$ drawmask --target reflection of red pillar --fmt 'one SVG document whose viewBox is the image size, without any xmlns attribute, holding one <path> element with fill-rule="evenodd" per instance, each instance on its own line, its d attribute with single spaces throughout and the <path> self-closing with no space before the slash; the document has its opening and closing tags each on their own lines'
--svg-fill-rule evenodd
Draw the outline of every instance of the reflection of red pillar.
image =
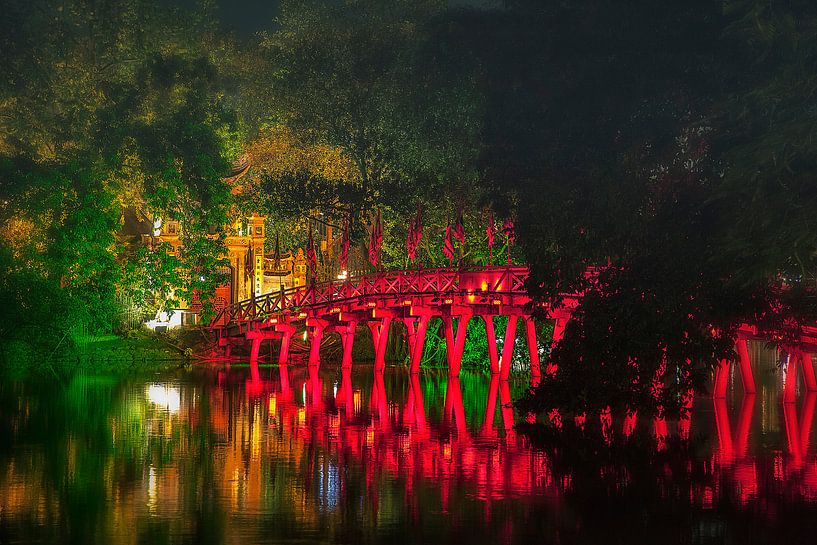
<svg viewBox="0 0 817 545">
<path fill-rule="evenodd" d="M 383 427 L 388 427 L 388 405 L 385 388 L 384 380 L 384 376 L 382 372 L 375 372 L 371 400 L 371 407 L 373 412 L 377 414 L 379 423 Z"/>
<path fill-rule="evenodd" d="M 738 458 L 742 458 L 746 456 L 748 451 L 748 442 L 753 416 L 754 405 L 756 394 L 747 394 L 744 398 L 740 410 L 736 436 L 735 454 Z"/>
<path fill-rule="evenodd" d="M 740 370 L 743 382 L 745 393 L 755 393 L 756 391 L 755 383 L 751 367 L 751 363 L 748 350 L 747 339 L 739 339 L 736 343 L 736 348 L 738 353 L 739 359 Z"/>
<path fill-rule="evenodd" d="M 600 423 L 603 437 L 608 444 L 612 441 L 612 419 L 611 410 L 610 406 L 606 406 L 600 413 Z"/>
<path fill-rule="evenodd" d="M 447 386 L 445 404 L 445 418 L 447 423 L 449 418 L 453 417 L 455 427 L 460 438 L 464 438 L 466 433 L 466 426 L 460 379 L 454 376 L 449 376 Z"/>
<path fill-rule="evenodd" d="M 487 346 L 491 373 L 495 375 L 499 373 L 499 361 L 493 317 L 489 315 L 481 315 L 485 323 L 487 342 Z"/>
<path fill-rule="evenodd" d="M 292 400 L 292 391 L 289 379 L 288 369 L 286 365 L 280 365 L 279 368 L 279 372 L 281 384 L 281 388 L 282 400 L 287 401 Z"/>
<path fill-rule="evenodd" d="M 351 376 L 351 368 L 342 369 L 341 386 L 338 395 L 338 404 L 344 406 L 347 417 L 350 417 L 354 415 L 354 395 Z"/>
<path fill-rule="evenodd" d="M 500 369 L 500 380 L 508 380 L 513 356 L 518 316 L 514 315 L 510 315 L 508 319 L 501 359 L 499 363 Z"/>
<path fill-rule="evenodd" d="M 802 448 L 804 455 L 808 453 L 810 442 L 810 435 L 814 417 L 815 409 L 815 404 L 817 404 L 817 396 L 814 392 L 810 391 L 806 395 L 801 411 L 802 417 L 802 421 L 800 427 L 800 433 Z"/>
<path fill-rule="evenodd" d="M 726 401 L 723 397 L 718 397 L 714 399 L 714 408 L 716 428 L 718 439 L 721 462 L 724 464 L 730 464 L 734 459 L 735 454 L 731 429 Z"/>
<path fill-rule="evenodd" d="M 732 433 L 727 404 L 725 398 L 715 398 L 714 403 L 714 412 L 722 464 L 729 464 L 734 460 L 743 458 L 747 455 L 749 434 L 751 427 L 755 397 L 753 393 L 744 397 L 739 413 L 736 433 Z"/>
<path fill-rule="evenodd" d="M 655 435 L 657 443 L 657 450 L 661 451 L 666 448 L 666 441 L 668 436 L 667 425 L 666 420 L 662 417 L 656 417 L 654 421 L 654 425 Z"/>
<path fill-rule="evenodd" d="M 410 378 L 410 393 L 412 404 L 412 412 L 414 417 L 414 421 L 418 433 L 423 434 L 427 433 L 427 424 L 424 406 L 424 402 L 418 374 L 413 374 Z"/>
<path fill-rule="evenodd" d="M 488 394 L 486 402 L 486 410 L 481 432 L 485 436 L 492 436 L 494 431 L 493 427 L 494 417 L 496 410 L 496 402 L 499 389 L 499 376 L 492 373 L 490 381 Z"/>
<path fill-rule="evenodd" d="M 314 366 L 310 366 L 308 370 L 309 385 L 311 401 L 311 406 L 315 409 L 319 409 L 322 405 L 322 384 L 319 376 L 318 367 Z"/>
<path fill-rule="evenodd" d="M 637 422 L 637 410 L 632 409 L 628 409 L 626 412 L 623 424 L 623 433 L 625 437 L 629 437 L 635 429 Z"/>
<path fill-rule="evenodd" d="M 531 386 L 535 387 L 538 383 L 541 377 L 540 366 L 539 352 L 536 334 L 536 329 L 534 319 L 531 317 L 525 317 L 526 333 L 529 355 L 530 360 Z"/>
<path fill-rule="evenodd" d="M 783 406 L 784 418 L 788 444 L 794 467 L 799 468 L 803 460 L 807 456 L 810 443 L 810 435 L 814 417 L 815 407 L 817 403 L 817 394 L 810 392 L 806 396 L 802 409 L 802 419 L 798 418 L 796 405 L 794 403 L 784 402 Z"/>
<path fill-rule="evenodd" d="M 789 450 L 792 460 L 792 465 L 795 469 L 799 468 L 802 463 L 803 455 L 800 433 L 795 403 L 784 402 L 783 406 L 784 420 Z"/>
<path fill-rule="evenodd" d="M 514 432 L 513 429 L 514 423 L 512 402 L 509 385 L 509 381 L 500 381 L 499 390 L 499 395 L 503 425 L 506 437 L 512 437 Z"/>
</svg>

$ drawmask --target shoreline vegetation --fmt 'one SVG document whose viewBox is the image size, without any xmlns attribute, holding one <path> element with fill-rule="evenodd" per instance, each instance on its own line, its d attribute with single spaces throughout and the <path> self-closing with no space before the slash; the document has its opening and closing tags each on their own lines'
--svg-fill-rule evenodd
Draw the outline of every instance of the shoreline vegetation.
<svg viewBox="0 0 817 545">
<path fill-rule="evenodd" d="M 67 377 L 77 372 L 93 371 L 103 374 L 125 374 L 136 371 L 167 371 L 201 363 L 218 363 L 226 361 L 224 354 L 206 328 L 194 327 L 157 333 L 144 328 L 131 330 L 118 334 L 65 335 L 55 348 L 47 347 L 39 351 L 29 344 L 21 342 L 6 343 L 0 351 L 0 374 L 14 378 L 52 376 Z M 463 370 L 488 373 L 487 339 L 483 328 L 474 321 L 468 327 L 468 346 L 463 358 Z M 445 368 L 445 344 L 441 332 L 432 327 L 428 333 L 422 368 L 428 370 Z M 390 333 L 386 359 L 390 366 L 400 367 L 408 365 L 407 341 L 398 327 Z M 360 362 L 374 361 L 374 350 L 368 330 L 361 327 L 357 333 L 353 353 L 354 360 Z M 340 341 L 329 335 L 322 345 L 322 362 L 332 365 L 340 362 Z M 527 374 L 529 366 L 526 353 L 518 347 L 511 373 L 516 376 Z M 304 364 L 309 345 L 296 338 L 292 347 L 294 365 Z M 233 346 L 231 362 L 239 365 L 249 363 L 249 346 Z M 262 345 L 260 366 L 270 366 L 269 353 L 277 354 L 277 343 Z M 552 333 L 552 327 L 546 324 L 540 333 L 542 339 L 548 339 Z M 498 323 L 498 331 L 504 331 L 504 324 Z"/>
</svg>

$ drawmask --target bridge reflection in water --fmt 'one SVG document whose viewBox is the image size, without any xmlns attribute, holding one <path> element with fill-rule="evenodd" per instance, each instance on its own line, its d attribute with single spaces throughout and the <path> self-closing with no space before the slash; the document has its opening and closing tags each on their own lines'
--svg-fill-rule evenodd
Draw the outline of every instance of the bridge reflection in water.
<svg viewBox="0 0 817 545">
<path fill-rule="evenodd" d="M 812 437 L 817 396 L 798 385 L 794 402 L 782 402 L 780 382 L 788 371 L 775 368 L 775 355 L 752 344 L 757 393 L 743 395 L 739 376 L 727 376 L 730 387 L 725 397 L 697 396 L 690 421 L 657 422 L 631 415 L 609 415 L 609 449 L 589 436 L 600 420 L 587 418 L 585 440 L 566 439 L 555 448 L 535 449 L 513 426 L 515 416 L 509 405 L 528 385 L 465 372 L 454 378 L 445 371 L 415 374 L 391 367 L 380 373 L 365 364 L 343 369 L 295 366 L 259 367 L 257 376 L 246 367 L 200 368 L 178 379 L 105 381 L 87 378 L 61 389 L 0 386 L 0 410 L 14 416 L 7 427 L 11 447 L 0 450 L 0 542 L 29 540 L 122 543 L 166 541 L 175 542 L 464 542 L 668 542 L 768 542 L 784 534 L 797 544 L 817 530 L 817 461 Z"/>
</svg>

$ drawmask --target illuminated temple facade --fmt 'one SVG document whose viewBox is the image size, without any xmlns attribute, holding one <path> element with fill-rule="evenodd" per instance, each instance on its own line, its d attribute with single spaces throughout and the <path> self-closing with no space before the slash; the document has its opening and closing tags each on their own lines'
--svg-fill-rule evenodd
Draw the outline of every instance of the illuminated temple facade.
<svg viewBox="0 0 817 545">
<path fill-rule="evenodd" d="M 307 265 L 303 249 L 298 249 L 292 252 L 282 252 L 279 257 L 265 251 L 266 230 L 263 215 L 237 219 L 228 229 L 225 243 L 229 265 L 225 271 L 230 281 L 217 289 L 215 305 L 217 309 L 234 302 L 276 291 L 306 285 Z M 155 220 L 152 234 L 141 234 L 143 244 L 154 249 L 165 244 L 168 252 L 177 254 L 181 251 L 182 243 L 180 236 L 182 227 L 178 221 L 172 220 L 167 221 Z M 183 311 L 196 305 L 185 304 Z"/>
</svg>

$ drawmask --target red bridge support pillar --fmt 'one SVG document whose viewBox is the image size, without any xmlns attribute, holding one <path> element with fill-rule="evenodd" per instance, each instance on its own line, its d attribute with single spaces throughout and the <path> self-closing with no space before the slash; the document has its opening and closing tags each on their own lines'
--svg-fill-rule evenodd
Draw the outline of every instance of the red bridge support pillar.
<svg viewBox="0 0 817 545">
<path fill-rule="evenodd" d="M 713 391 L 713 397 L 717 399 L 725 398 L 726 396 L 728 384 L 728 375 L 731 364 L 728 360 L 725 359 L 720 361 L 715 373 L 715 381 Z"/>
<path fill-rule="evenodd" d="M 524 317 L 526 328 L 526 333 L 530 362 L 531 386 L 535 387 L 541 378 L 539 351 L 536 333 L 535 320 L 530 316 Z"/>
<path fill-rule="evenodd" d="M 788 352 L 788 364 L 783 394 L 785 402 L 794 402 L 796 398 L 797 367 L 800 366 L 803 372 L 805 386 L 807 391 L 812 392 L 817 391 L 817 382 L 814 371 L 811 355 L 799 349 L 791 349 L 786 351 Z"/>
<path fill-rule="evenodd" d="M 481 315 L 485 323 L 487 342 L 488 356 L 489 354 L 490 370 L 492 375 L 498 375 L 500 372 L 497 345 L 493 317 L 489 315 Z"/>
<path fill-rule="evenodd" d="M 342 369 L 347 370 L 352 368 L 352 352 L 355 333 L 357 326 L 357 320 L 350 320 L 347 325 L 343 326 L 340 330 L 343 354 L 342 357 Z"/>
<path fill-rule="evenodd" d="M 260 379 L 260 373 L 258 367 L 258 360 L 260 347 L 264 337 L 260 335 L 252 338 L 251 342 L 250 363 L 251 377 L 254 382 Z"/>
<path fill-rule="evenodd" d="M 567 324 L 568 319 L 563 317 L 561 318 L 557 318 L 554 322 L 554 326 L 551 343 L 551 352 L 556 344 L 561 341 L 564 336 L 565 329 Z M 557 372 L 557 365 L 549 362 L 546 368 L 546 372 L 549 376 Z"/>
<path fill-rule="evenodd" d="M 466 315 L 461 315 L 457 320 L 457 328 L 455 336 L 453 322 L 453 317 L 443 317 L 446 342 L 446 352 L 449 371 L 449 377 L 458 377 L 460 372 L 461 364 L 465 341 L 467 326 L 470 316 Z"/>
<path fill-rule="evenodd" d="M 320 367 L 320 347 L 325 327 L 325 323 L 319 322 L 311 326 L 312 331 L 308 336 L 311 342 L 308 363 L 309 367 Z"/>
<path fill-rule="evenodd" d="M 508 380 L 512 361 L 517 328 L 518 316 L 514 315 L 510 315 L 508 319 L 501 359 L 499 363 L 500 371 L 500 380 Z"/>
<path fill-rule="evenodd" d="M 756 393 L 755 381 L 754 381 L 748 349 L 747 339 L 739 339 L 736 344 L 736 348 L 738 353 L 739 358 L 740 370 L 743 381 L 745 393 Z"/>
<path fill-rule="evenodd" d="M 735 346 L 738 356 L 738 363 L 745 394 L 752 394 L 756 393 L 756 388 L 751 365 L 748 349 L 748 344 L 746 339 L 738 339 Z M 725 398 L 728 387 L 728 376 L 731 365 L 730 360 L 722 360 L 719 365 L 716 371 L 713 392 L 715 398 Z"/>
<path fill-rule="evenodd" d="M 372 334 L 373 343 L 375 350 L 375 358 L 374 367 L 377 372 L 383 371 L 385 367 L 385 355 L 388 338 L 388 334 L 392 318 L 386 315 L 379 323 L 373 320 L 368 323 L 370 329 Z"/>
<path fill-rule="evenodd" d="M 295 332 L 295 327 L 290 325 L 280 325 L 275 330 L 282 334 L 282 337 L 280 349 L 278 356 L 278 365 L 283 366 L 287 364 L 289 360 L 289 351 L 292 337 Z"/>
<path fill-rule="evenodd" d="M 409 325 L 411 321 L 409 342 L 410 356 L 410 373 L 415 374 L 419 373 L 424 347 L 427 326 L 430 316 L 424 314 L 419 317 L 415 329 L 413 319 L 406 319 L 407 329 Z M 410 334 L 413 329 L 414 331 L 413 335 Z"/>
</svg>

